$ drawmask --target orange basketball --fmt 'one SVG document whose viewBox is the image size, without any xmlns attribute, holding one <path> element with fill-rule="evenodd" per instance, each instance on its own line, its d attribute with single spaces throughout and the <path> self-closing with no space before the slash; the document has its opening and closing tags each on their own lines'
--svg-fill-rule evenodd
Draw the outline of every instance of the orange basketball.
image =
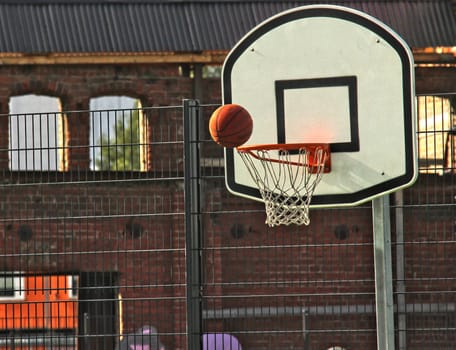
<svg viewBox="0 0 456 350">
<path fill-rule="evenodd" d="M 217 143 L 225 147 L 231 148 L 239 146 L 245 143 L 251 136 L 253 128 L 253 121 L 248 111 L 241 106 L 236 104 L 227 104 L 221 106 L 214 111 L 209 122 L 209 129 L 212 139 Z"/>
</svg>

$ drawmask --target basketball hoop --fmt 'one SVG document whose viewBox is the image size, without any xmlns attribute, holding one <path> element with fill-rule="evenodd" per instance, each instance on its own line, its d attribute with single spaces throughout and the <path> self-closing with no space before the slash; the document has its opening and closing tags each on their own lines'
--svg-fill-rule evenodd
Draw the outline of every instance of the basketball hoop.
<svg viewBox="0 0 456 350">
<path fill-rule="evenodd" d="M 241 146 L 236 148 L 258 189 L 265 204 L 266 216 L 266 222 L 270 227 L 293 224 L 306 225 L 310 224 L 309 213 L 309 206 L 314 192 L 324 173 L 330 171 L 330 150 L 328 144 L 269 144 L 265 145 Z"/>
</svg>

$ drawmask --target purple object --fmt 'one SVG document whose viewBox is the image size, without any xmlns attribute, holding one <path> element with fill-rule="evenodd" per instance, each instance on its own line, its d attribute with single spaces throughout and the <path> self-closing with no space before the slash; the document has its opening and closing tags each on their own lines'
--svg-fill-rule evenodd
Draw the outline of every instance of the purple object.
<svg viewBox="0 0 456 350">
<path fill-rule="evenodd" d="M 221 333 L 208 333 L 203 335 L 203 340 L 202 338 L 203 346 L 203 350 L 242 350 L 242 347 L 238 340 L 235 336 L 229 334 Z"/>
</svg>

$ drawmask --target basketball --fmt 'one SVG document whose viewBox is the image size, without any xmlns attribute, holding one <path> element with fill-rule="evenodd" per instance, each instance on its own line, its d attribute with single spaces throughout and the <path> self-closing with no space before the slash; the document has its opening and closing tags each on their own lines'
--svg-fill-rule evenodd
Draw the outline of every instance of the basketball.
<svg viewBox="0 0 456 350">
<path fill-rule="evenodd" d="M 213 140 L 220 145 L 228 148 L 237 147 L 245 143 L 250 138 L 253 128 L 253 121 L 248 111 L 241 106 L 236 104 L 227 104 L 221 106 L 215 110 L 211 116 L 209 123 L 209 130 Z"/>
</svg>

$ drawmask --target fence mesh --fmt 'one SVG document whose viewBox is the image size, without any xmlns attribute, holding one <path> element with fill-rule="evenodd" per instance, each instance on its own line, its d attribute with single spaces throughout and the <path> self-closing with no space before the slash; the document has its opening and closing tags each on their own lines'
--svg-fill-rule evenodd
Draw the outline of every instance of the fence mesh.
<svg viewBox="0 0 456 350">
<path fill-rule="evenodd" d="M 215 105 L 191 105 L 199 119 L 197 147 L 198 184 L 201 198 L 195 215 L 201 232 L 188 231 L 185 189 L 188 171 L 184 154 L 184 106 L 0 116 L 0 125 L 8 125 L 8 140 L 0 140 L 0 349 L 127 349 L 131 345 L 152 349 L 185 349 L 189 347 L 189 326 L 201 322 L 200 337 L 204 349 L 376 349 L 376 316 L 371 203 L 351 208 L 312 210 L 310 226 L 267 227 L 263 204 L 234 196 L 225 189 L 223 150 L 209 140 L 206 123 Z M 450 349 L 456 341 L 456 189 L 454 96 L 418 96 L 418 151 L 420 174 L 416 185 L 391 196 L 391 216 L 395 326 L 395 342 L 399 349 Z M 190 292 L 195 292 L 200 312 L 188 314 Z M 200 275 L 200 285 L 189 285 L 191 273 Z M 188 266 L 191 250 L 196 250 L 199 257 Z M 189 237 L 196 238 L 189 248 Z"/>
</svg>

